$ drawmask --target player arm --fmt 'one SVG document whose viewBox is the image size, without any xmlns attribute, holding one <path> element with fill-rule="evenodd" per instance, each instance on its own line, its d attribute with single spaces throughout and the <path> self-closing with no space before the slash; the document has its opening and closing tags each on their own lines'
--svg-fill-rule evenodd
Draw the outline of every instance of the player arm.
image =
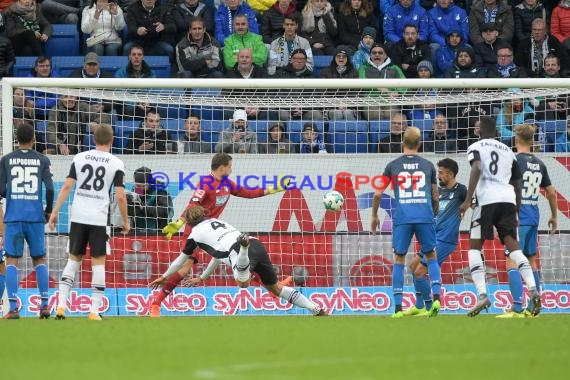
<svg viewBox="0 0 570 380">
<path fill-rule="evenodd" d="M 439 211 L 439 193 L 437 184 L 432 184 L 432 206 L 434 214 L 434 216 L 437 216 Z"/>
<path fill-rule="evenodd" d="M 178 257 L 174 260 L 166 271 L 161 277 L 165 279 L 171 275 L 179 270 L 185 264 L 188 259 L 192 259 L 196 264 L 197 260 L 192 254 L 198 247 L 193 239 L 189 238 L 186 243 L 184 248 Z"/>
<path fill-rule="evenodd" d="M 7 197 L 6 196 L 6 182 L 7 184 L 6 172 L 4 169 L 4 162 L 3 158 L 0 162 L 0 196 L 3 198 Z"/>
<path fill-rule="evenodd" d="M 75 179 L 70 177 L 67 177 L 61 189 L 55 206 L 52 212 L 52 213 L 57 214 L 61 208 L 63 204 L 67 198 L 75 183 Z"/>
<path fill-rule="evenodd" d="M 470 201 L 473 197 L 481 175 L 482 171 L 481 165 L 480 156 L 478 151 L 472 151 L 468 153 L 468 157 L 471 167 L 469 179 L 467 192 L 466 201 Z"/>
<path fill-rule="evenodd" d="M 53 204 L 55 195 L 52 174 L 48 163 L 44 168 L 42 175 L 44 184 L 46 189 L 46 204 L 45 213 L 50 215 L 53 209 Z"/>
<path fill-rule="evenodd" d="M 556 201 L 556 190 L 554 186 L 550 185 L 545 188 L 546 196 L 547 200 L 548 200 L 551 212 L 551 217 L 549 221 L 549 224 L 551 224 L 551 228 L 553 228 L 553 233 L 556 229 L 556 226 L 553 224 L 556 224 L 557 218 L 557 213 L 558 209 Z"/>
<path fill-rule="evenodd" d="M 220 260 L 215 258 L 212 258 L 208 264 L 208 265 L 199 277 L 201 281 L 203 281 L 210 277 L 214 272 L 219 265 L 220 264 Z"/>
<path fill-rule="evenodd" d="M 518 215 L 521 205 L 522 194 L 521 183 L 520 181 L 522 176 L 520 170 L 519 166 L 516 160 L 512 164 L 510 184 L 513 186 L 515 192 L 516 200 L 516 209 Z"/>
</svg>

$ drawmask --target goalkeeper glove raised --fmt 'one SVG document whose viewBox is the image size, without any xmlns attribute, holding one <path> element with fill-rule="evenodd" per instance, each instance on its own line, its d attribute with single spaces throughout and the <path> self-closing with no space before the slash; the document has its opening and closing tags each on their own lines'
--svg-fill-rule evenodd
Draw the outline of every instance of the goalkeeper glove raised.
<svg viewBox="0 0 570 380">
<path fill-rule="evenodd" d="M 277 179 L 277 183 L 274 187 L 270 187 L 268 186 L 267 190 L 267 194 L 272 194 L 285 191 L 289 187 L 291 180 L 291 178 L 287 177 L 288 178 L 283 178 L 286 176 L 282 175 L 279 175 Z"/>
<path fill-rule="evenodd" d="M 174 234 L 178 232 L 181 227 L 185 224 L 185 220 L 179 219 L 178 220 L 170 222 L 169 224 L 162 229 L 162 233 L 166 235 L 166 239 L 170 240 L 173 235 Z"/>
</svg>

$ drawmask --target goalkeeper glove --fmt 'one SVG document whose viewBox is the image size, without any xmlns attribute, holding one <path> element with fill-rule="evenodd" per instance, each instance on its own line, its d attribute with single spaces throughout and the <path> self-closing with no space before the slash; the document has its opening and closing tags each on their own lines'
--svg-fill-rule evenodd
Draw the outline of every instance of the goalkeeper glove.
<svg viewBox="0 0 570 380">
<path fill-rule="evenodd" d="M 170 222 L 169 224 L 162 229 L 162 233 L 166 235 L 166 239 L 170 240 L 173 235 L 174 234 L 178 232 L 181 227 L 185 224 L 184 220 L 180 219 L 178 219 L 178 220 Z"/>
<path fill-rule="evenodd" d="M 277 183 L 275 187 L 268 187 L 267 190 L 267 194 L 272 194 L 285 191 L 290 184 L 291 180 L 292 179 L 288 177 L 284 179 L 285 175 L 279 175 L 277 179 Z"/>
</svg>

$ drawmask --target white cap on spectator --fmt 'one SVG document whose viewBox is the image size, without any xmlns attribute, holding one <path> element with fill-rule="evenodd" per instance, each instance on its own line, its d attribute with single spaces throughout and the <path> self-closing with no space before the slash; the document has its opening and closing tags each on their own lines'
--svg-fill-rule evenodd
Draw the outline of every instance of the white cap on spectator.
<svg viewBox="0 0 570 380">
<path fill-rule="evenodd" d="M 233 121 L 241 120 L 246 121 L 247 121 L 247 115 L 245 111 L 246 110 L 239 109 L 237 110 L 235 110 L 233 114 Z"/>
</svg>

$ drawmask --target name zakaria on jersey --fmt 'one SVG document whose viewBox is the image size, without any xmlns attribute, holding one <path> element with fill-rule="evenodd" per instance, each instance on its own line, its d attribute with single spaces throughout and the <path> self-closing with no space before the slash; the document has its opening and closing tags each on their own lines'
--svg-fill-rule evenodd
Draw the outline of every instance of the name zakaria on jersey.
<svg viewBox="0 0 570 380">
<path fill-rule="evenodd" d="M 520 153 L 516 156 L 521 174 L 521 184 L 522 192 L 521 207 L 519 215 L 519 225 L 539 225 L 539 215 L 538 200 L 540 192 L 540 188 L 545 188 L 551 185 L 551 181 L 545 164 L 537 157 L 529 153 Z"/>
<path fill-rule="evenodd" d="M 502 143 L 493 139 L 484 139 L 476 142 L 469 146 L 467 152 L 468 160 L 471 165 L 477 161 L 481 161 L 481 168 L 482 172 L 476 190 L 476 197 L 480 206 L 495 203 L 516 203 L 514 187 L 510 184 L 511 180 L 518 180 L 520 177 L 520 172 L 517 164 L 515 155 L 509 147 Z"/>
<path fill-rule="evenodd" d="M 456 183 L 454 187 L 450 189 L 446 188 L 439 188 L 439 210 L 437 218 L 436 230 L 437 240 L 453 244 L 458 243 L 459 227 L 461 221 L 460 216 L 459 209 L 462 203 L 465 201 L 467 193 L 467 189 L 465 185 L 458 183 Z"/>
<path fill-rule="evenodd" d="M 43 203 L 43 183 L 47 190 L 53 190 L 52 174 L 50 170 L 50 159 L 34 150 L 17 150 L 2 157 L 0 164 L 0 191 L 5 192 L 6 206 L 4 221 L 6 223 L 17 222 L 45 222 L 45 217 Z"/>
<path fill-rule="evenodd" d="M 122 161 L 110 153 L 97 150 L 92 150 L 80 153 L 75 156 L 69 172 L 68 177 L 76 180 L 76 186 L 71 211 L 70 219 L 72 222 L 91 225 L 104 226 L 108 225 L 110 197 L 110 193 L 113 186 L 124 187 L 124 165 Z"/>
<path fill-rule="evenodd" d="M 401 224 L 422 223 L 433 223 L 434 217 L 432 202 L 432 185 L 436 183 L 436 171 L 434 165 L 429 161 L 416 155 L 404 155 L 388 163 L 384 172 L 384 176 L 391 179 L 391 187 L 394 191 L 395 201 L 395 205 L 392 218 L 395 225 Z"/>
<path fill-rule="evenodd" d="M 232 251 L 238 251 L 239 246 L 236 240 L 241 233 L 231 225 L 218 219 L 212 218 L 200 223 L 193 228 L 188 238 L 183 252 L 188 255 L 192 255 L 197 248 L 200 248 L 213 257 L 221 259 L 228 257 Z"/>
</svg>

